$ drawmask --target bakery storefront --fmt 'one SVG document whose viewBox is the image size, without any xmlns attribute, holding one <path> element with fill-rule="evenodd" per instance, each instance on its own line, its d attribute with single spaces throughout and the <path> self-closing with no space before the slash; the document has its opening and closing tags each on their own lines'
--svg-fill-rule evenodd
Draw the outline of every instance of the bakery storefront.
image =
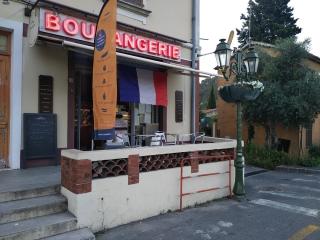
<svg viewBox="0 0 320 240">
<path fill-rule="evenodd" d="M 124 134 L 130 136 L 130 144 L 136 144 L 137 138 L 132 136 L 153 134 L 157 131 L 180 133 L 190 133 L 190 113 L 191 91 L 190 72 L 181 74 L 184 69 L 190 69 L 190 61 L 184 59 L 190 59 L 190 48 L 186 47 L 186 42 L 130 26 L 118 22 L 116 35 L 117 55 L 117 68 L 118 101 L 117 110 L 116 133 Z M 29 49 L 25 52 L 41 51 L 41 57 L 52 58 L 61 51 L 67 59 L 56 58 L 55 62 L 63 68 L 67 68 L 67 80 L 61 84 L 68 90 L 60 88 L 60 92 L 55 85 L 58 77 L 53 76 L 40 69 L 36 69 L 39 86 L 38 105 L 38 113 L 52 113 L 57 114 L 57 141 L 59 150 L 67 148 L 72 149 L 88 150 L 103 148 L 103 143 L 93 141 L 92 84 L 93 46 L 96 28 L 95 18 L 68 12 L 58 13 L 48 9 L 41 8 L 33 11 L 30 20 L 28 35 L 28 41 Z M 36 165 L 42 160 L 38 160 L 33 164 L 25 164 L 28 160 L 22 160 L 24 167 Z M 39 64 L 47 65 L 38 57 Z M 60 72 L 54 74 L 63 76 L 65 71 Z M 66 96 L 60 97 L 60 93 L 64 91 Z M 65 108 L 64 112 L 59 113 L 61 108 Z M 59 100 L 59 104 L 54 104 Z M 22 158 L 26 155 L 22 153 Z M 58 105 L 62 106 L 59 110 Z"/>
</svg>

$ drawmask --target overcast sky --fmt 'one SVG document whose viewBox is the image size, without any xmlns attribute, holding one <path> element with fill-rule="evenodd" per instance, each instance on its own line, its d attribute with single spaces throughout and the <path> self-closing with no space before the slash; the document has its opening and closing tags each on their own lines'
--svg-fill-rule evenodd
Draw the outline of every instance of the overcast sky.
<svg viewBox="0 0 320 240">
<path fill-rule="evenodd" d="M 248 4 L 248 0 L 225 0 L 221 1 L 211 0 L 200 0 L 200 38 L 207 38 L 210 40 L 200 40 L 200 44 L 202 48 L 202 53 L 206 53 L 214 51 L 220 38 L 228 38 L 229 32 L 232 30 L 236 31 L 232 46 L 237 46 L 236 28 L 241 28 L 241 24 L 240 17 L 241 13 L 246 13 L 246 9 Z M 320 32 L 317 20 L 320 13 L 320 0 L 291 0 L 289 5 L 294 8 L 294 17 L 299 18 L 297 25 L 302 28 L 302 32 L 298 36 L 299 41 L 307 38 L 311 39 L 312 46 L 311 47 L 311 53 L 320 56 Z M 202 71 L 214 72 L 213 67 L 215 67 L 216 63 L 214 55 L 200 57 L 200 67 Z"/>
</svg>

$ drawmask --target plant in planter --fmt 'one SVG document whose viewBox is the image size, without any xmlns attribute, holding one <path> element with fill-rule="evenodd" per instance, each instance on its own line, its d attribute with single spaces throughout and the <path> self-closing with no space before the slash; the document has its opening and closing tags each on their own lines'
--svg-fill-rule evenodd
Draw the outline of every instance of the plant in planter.
<svg viewBox="0 0 320 240">
<path fill-rule="evenodd" d="M 219 87 L 218 90 L 219 94 L 224 101 L 231 103 L 250 101 L 255 100 L 260 94 L 263 91 L 264 87 L 263 83 L 259 81 L 245 81 L 243 82 L 237 82 L 232 84 Z"/>
</svg>

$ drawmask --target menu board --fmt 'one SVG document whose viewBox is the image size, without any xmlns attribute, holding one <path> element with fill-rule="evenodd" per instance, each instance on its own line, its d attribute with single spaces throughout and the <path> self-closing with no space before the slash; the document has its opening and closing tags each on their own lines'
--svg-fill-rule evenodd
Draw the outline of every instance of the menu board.
<svg viewBox="0 0 320 240">
<path fill-rule="evenodd" d="M 44 159 L 53 158 L 57 158 L 57 118 L 56 114 L 44 113 L 26 113 L 23 115 L 24 125 L 24 159 L 38 159 L 42 158 Z"/>
</svg>

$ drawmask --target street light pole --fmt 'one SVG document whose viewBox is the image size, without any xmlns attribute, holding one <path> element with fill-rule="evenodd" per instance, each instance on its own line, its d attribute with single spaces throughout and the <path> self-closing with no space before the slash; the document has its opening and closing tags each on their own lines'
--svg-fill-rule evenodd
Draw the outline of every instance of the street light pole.
<svg viewBox="0 0 320 240">
<path fill-rule="evenodd" d="M 244 196 L 245 194 L 244 172 L 244 159 L 242 145 L 242 105 L 240 101 L 239 100 L 236 104 L 237 111 L 236 120 L 236 126 L 237 132 L 236 136 L 237 138 L 236 155 L 235 164 L 234 162 L 235 170 L 235 181 L 233 189 L 233 193 L 238 197 Z M 243 80 L 242 76 L 243 70 L 243 64 L 242 53 L 238 50 L 235 54 L 237 72 L 236 77 L 236 81 L 240 83 L 241 87 L 243 84 Z"/>
<path fill-rule="evenodd" d="M 229 76 L 233 73 L 236 77 L 236 82 L 243 88 L 243 79 L 248 80 L 249 75 L 257 72 L 259 60 L 257 53 L 252 49 L 254 48 L 249 48 L 249 51 L 244 55 L 242 51 L 238 49 L 235 49 L 232 57 L 231 54 L 232 51 L 229 44 L 225 42 L 222 38 L 217 46 L 215 53 L 218 65 L 217 69 L 221 71 L 225 79 L 228 80 L 226 73 L 228 69 L 230 71 Z M 242 104 L 240 100 L 236 101 L 237 111 L 236 125 L 237 131 L 237 135 L 236 158 L 234 163 L 235 169 L 235 180 L 234 184 L 233 191 L 236 197 L 240 198 L 245 196 L 244 169 L 245 166 L 242 145 Z M 230 57 L 234 59 L 234 61 L 230 61 Z"/>
</svg>

